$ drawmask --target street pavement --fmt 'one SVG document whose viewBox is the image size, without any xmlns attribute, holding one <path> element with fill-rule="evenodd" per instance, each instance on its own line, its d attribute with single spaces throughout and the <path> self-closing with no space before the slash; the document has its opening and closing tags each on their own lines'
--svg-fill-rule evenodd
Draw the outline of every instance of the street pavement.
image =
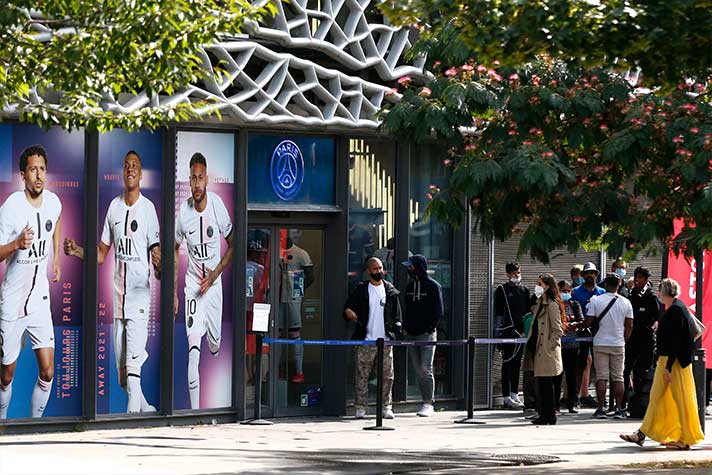
<svg viewBox="0 0 712 475">
<path fill-rule="evenodd" d="M 479 411 L 474 414 L 483 425 L 454 424 L 465 415 L 460 412 L 437 412 L 432 418 L 420 418 L 412 414 L 397 414 L 396 419 L 384 421 L 384 425 L 395 427 L 393 431 L 365 431 L 362 427 L 375 425 L 375 419 L 331 418 L 276 419 L 271 427 L 227 424 L 0 436 L 0 474 L 254 474 L 261 473 L 288 474 L 336 473 L 357 474 L 412 473 L 451 474 L 469 473 L 570 475 L 583 473 L 596 475 L 650 473 L 651 469 L 637 467 L 633 464 L 681 461 L 707 465 L 691 469 L 676 468 L 656 469 L 654 473 L 697 475 L 712 473 L 712 435 L 689 451 L 670 450 L 649 441 L 643 449 L 619 440 L 618 433 L 635 431 L 640 421 L 593 420 L 589 409 L 578 415 L 560 417 L 557 426 L 535 426 L 523 419 L 519 411 Z M 708 426 L 712 428 L 712 418 L 708 418 Z"/>
</svg>

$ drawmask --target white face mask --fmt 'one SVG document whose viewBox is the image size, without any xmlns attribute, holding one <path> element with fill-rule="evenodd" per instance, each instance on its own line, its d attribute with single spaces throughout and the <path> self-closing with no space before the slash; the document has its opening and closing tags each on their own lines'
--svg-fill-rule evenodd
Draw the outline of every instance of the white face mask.
<svg viewBox="0 0 712 475">
<path fill-rule="evenodd" d="M 519 284 L 521 282 L 521 278 L 519 277 L 512 277 L 511 279 L 510 277 L 510 282 L 512 282 L 514 284 Z"/>
<path fill-rule="evenodd" d="M 537 284 L 534 289 L 534 292 L 537 298 L 539 298 L 544 294 L 545 290 L 543 287 Z"/>
</svg>

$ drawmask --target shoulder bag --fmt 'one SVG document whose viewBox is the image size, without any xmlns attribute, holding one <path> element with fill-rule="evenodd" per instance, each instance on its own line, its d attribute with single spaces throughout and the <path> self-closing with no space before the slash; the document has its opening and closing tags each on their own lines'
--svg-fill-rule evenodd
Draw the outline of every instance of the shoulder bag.
<svg viewBox="0 0 712 475">
<path fill-rule="evenodd" d="M 618 296 L 611 298 L 611 300 L 600 315 L 595 317 L 591 326 L 592 336 L 595 336 L 599 329 L 600 323 L 601 321 L 606 315 L 618 299 Z"/>
</svg>

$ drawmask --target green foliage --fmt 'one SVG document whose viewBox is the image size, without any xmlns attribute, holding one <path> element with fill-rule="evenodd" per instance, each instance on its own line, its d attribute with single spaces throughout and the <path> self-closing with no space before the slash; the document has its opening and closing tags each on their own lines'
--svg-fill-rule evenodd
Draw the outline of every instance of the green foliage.
<svg viewBox="0 0 712 475">
<path fill-rule="evenodd" d="M 712 71 L 712 36 L 709 29 L 712 24 L 712 0 L 611 0 L 596 2 L 589 0 L 467 0 L 402 0 L 381 2 L 381 8 L 395 24 L 413 25 L 421 31 L 421 39 L 414 52 L 427 52 L 431 61 L 439 60 L 461 65 L 469 58 L 476 58 L 479 62 L 492 64 L 497 59 L 503 66 L 518 67 L 542 55 L 563 60 L 572 67 L 614 66 L 623 69 L 641 67 L 644 81 L 653 86 L 665 85 L 669 91 L 683 78 L 690 77 L 704 80 Z"/>
<path fill-rule="evenodd" d="M 433 216 L 460 225 L 468 202 L 477 229 L 485 239 L 508 240 L 525 223 L 520 250 L 546 263 L 552 250 L 563 247 L 573 250 L 598 242 L 617 255 L 631 255 L 645 250 L 654 240 L 669 241 L 674 217 L 684 219 L 688 224 L 681 235 L 671 243 L 675 249 L 691 255 L 712 243 L 712 107 L 706 98 L 707 85 L 698 83 L 683 84 L 668 94 L 634 94 L 634 88 L 619 75 L 605 68 L 569 68 L 564 62 L 541 59 L 517 68 L 492 68 L 470 61 L 453 68 L 434 63 L 435 78 L 424 86 L 414 86 L 411 81 L 403 81 L 403 101 L 384 110 L 384 127 L 399 139 L 415 143 L 434 138 L 448 145 L 443 148 L 454 168 L 448 187 L 434 195 L 428 210 Z"/>
<path fill-rule="evenodd" d="M 119 127 L 131 130 L 142 128 L 152 129 L 174 121 L 187 120 L 210 103 L 203 101 L 174 105 L 160 105 L 160 96 L 174 94 L 200 82 L 209 72 L 202 67 L 201 46 L 241 33 L 246 19 L 259 19 L 276 11 L 273 2 L 254 3 L 245 0 L 9 0 L 0 11 L 0 109 L 16 108 L 25 120 L 46 127 L 57 125 L 69 129 L 80 127 L 103 130 Z M 102 109 L 103 102 L 144 93 L 149 101 L 146 107 L 130 112 Z M 30 8 L 42 13 L 29 15 Z"/>
</svg>

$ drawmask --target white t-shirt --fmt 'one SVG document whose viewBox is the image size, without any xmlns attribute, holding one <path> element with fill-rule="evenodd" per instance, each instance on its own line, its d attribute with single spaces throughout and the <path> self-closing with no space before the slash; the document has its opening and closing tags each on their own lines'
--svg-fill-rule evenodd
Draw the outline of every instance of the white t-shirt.
<svg viewBox="0 0 712 475">
<path fill-rule="evenodd" d="M 40 208 L 33 207 L 26 198 L 24 191 L 13 192 L 0 209 L 0 244 L 7 244 L 17 239 L 25 226 L 29 226 L 35 234 L 30 247 L 24 250 L 19 249 L 7 259 L 7 265 L 0 291 L 0 317 L 5 320 L 15 320 L 39 310 L 49 308 L 49 284 L 47 274 L 47 266 L 53 246 L 53 236 L 62 208 L 61 203 L 57 195 L 45 189 L 42 193 L 42 203 Z"/>
<path fill-rule="evenodd" d="M 291 247 L 285 250 L 283 259 L 286 264 L 286 269 L 288 277 L 288 282 L 284 282 L 287 295 L 283 293 L 283 303 L 301 303 L 303 297 L 305 292 L 305 283 L 304 268 L 313 266 L 310 256 L 305 250 L 293 244 Z M 288 294 L 291 290 L 291 298 Z"/>
<path fill-rule="evenodd" d="M 193 199 L 190 198 L 181 204 L 175 229 L 175 241 L 178 246 L 186 239 L 188 249 L 189 263 L 185 283 L 186 294 L 194 294 L 198 292 L 200 285 L 200 280 L 205 276 L 206 268 L 215 269 L 221 260 L 221 235 L 226 239 L 230 236 L 232 229 L 232 224 L 227 210 L 221 198 L 214 193 L 208 191 L 206 208 L 202 212 L 198 212 L 193 205 Z M 212 285 L 221 288 L 221 279 L 217 278 Z"/>
<path fill-rule="evenodd" d="M 604 294 L 592 297 L 587 308 L 587 316 L 598 316 L 603 312 L 610 302 L 612 298 L 618 297 L 617 301 L 610 309 L 599 323 L 599 328 L 595 336 L 593 342 L 594 346 L 608 346 L 621 347 L 625 346 L 624 332 L 626 319 L 634 319 L 632 306 L 629 300 L 622 296 L 608 292 Z"/>
<path fill-rule="evenodd" d="M 368 283 L 369 301 L 369 317 L 367 327 L 366 340 L 376 340 L 379 338 L 383 338 L 388 339 L 385 332 L 384 313 L 384 309 L 386 301 L 386 296 L 385 285 L 374 286 L 372 283 Z"/>
<path fill-rule="evenodd" d="M 114 279 L 114 318 L 128 318 L 137 319 L 149 317 L 150 291 L 150 250 L 159 244 L 159 224 L 157 214 L 153 203 L 141 194 L 135 204 L 129 207 L 125 202 L 122 194 L 113 199 L 107 211 L 101 238 L 102 243 L 109 246 L 113 243 L 115 260 Z"/>
</svg>

